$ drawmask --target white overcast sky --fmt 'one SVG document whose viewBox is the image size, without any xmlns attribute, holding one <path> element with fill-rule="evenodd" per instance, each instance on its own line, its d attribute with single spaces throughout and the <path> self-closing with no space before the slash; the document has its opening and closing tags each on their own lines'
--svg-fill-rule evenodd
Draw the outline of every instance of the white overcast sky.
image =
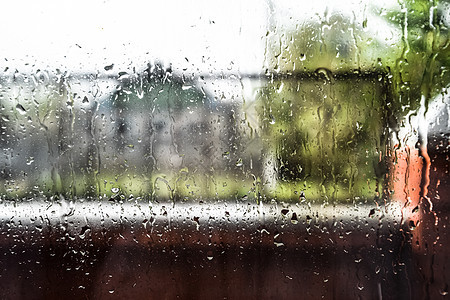
<svg viewBox="0 0 450 300">
<path fill-rule="evenodd" d="M 264 58 L 265 37 L 269 22 L 271 9 L 268 0 L 188 1 L 166 0 L 162 1 L 112 0 L 101 1 L 89 0 L 67 1 L 50 0 L 36 1 L 17 1 L 4 2 L 0 22 L 2 30 L 0 53 L 3 58 L 0 63 L 0 71 L 7 67 L 21 71 L 31 71 L 46 68 L 89 72 L 103 69 L 103 67 L 114 63 L 116 71 L 134 68 L 141 69 L 150 61 L 157 59 L 172 63 L 175 69 L 197 72 L 225 71 L 236 72 L 258 72 L 262 70 Z M 370 16 L 369 4 L 374 1 L 318 1 L 272 0 L 278 23 L 289 27 L 305 18 L 312 18 L 325 15 L 326 11 L 342 11 L 359 18 L 367 14 L 377 39 L 398 37 L 398 32 L 384 28 L 376 16 Z M 397 1 L 375 1 L 377 6 L 386 7 Z"/>
</svg>

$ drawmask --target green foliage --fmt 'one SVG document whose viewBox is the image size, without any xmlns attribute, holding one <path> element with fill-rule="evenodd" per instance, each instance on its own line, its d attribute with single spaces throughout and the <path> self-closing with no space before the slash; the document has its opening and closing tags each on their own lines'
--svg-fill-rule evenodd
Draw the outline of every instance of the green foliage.
<svg viewBox="0 0 450 300">
<path fill-rule="evenodd" d="M 444 2 L 420 0 L 407 0 L 402 2 L 398 10 L 386 12 L 386 21 L 402 29 L 402 44 L 397 46 L 402 49 L 400 56 L 396 58 L 395 64 L 386 66 L 393 75 L 393 90 L 396 97 L 399 114 L 406 113 L 399 107 L 403 106 L 408 110 L 418 109 L 420 99 L 424 96 L 426 104 L 434 97 L 445 90 L 450 85 L 450 40 L 448 26 L 445 22 L 445 15 L 450 13 L 450 8 L 444 6 Z"/>
<path fill-rule="evenodd" d="M 262 92 L 260 114 L 262 134 L 267 150 L 276 159 L 277 175 L 277 187 L 269 193 L 292 197 L 292 192 L 285 192 L 305 181 L 312 182 L 312 193 L 323 198 L 340 199 L 354 195 L 379 195 L 379 184 L 387 171 L 382 158 L 386 154 L 387 138 L 389 127 L 397 131 L 402 118 L 410 112 L 418 109 L 422 99 L 427 103 L 450 85 L 450 43 L 444 15 L 449 13 L 449 9 L 440 4 L 427 1 L 416 1 L 406 0 L 396 10 L 374 9 L 373 13 L 385 16 L 386 26 L 401 33 L 401 39 L 393 38 L 384 42 L 372 36 L 366 22 L 358 23 L 353 19 L 336 14 L 299 24 L 294 31 L 287 32 L 277 28 L 267 36 L 268 41 L 266 63 L 269 70 L 274 73 L 283 73 L 287 78 L 270 81 Z M 299 74 L 316 74 L 322 72 L 325 76 L 325 84 L 316 78 L 293 78 Z M 364 73 L 373 74 L 370 80 L 363 80 Z"/>
<path fill-rule="evenodd" d="M 384 130 L 387 119 L 386 101 L 389 96 L 385 80 L 376 73 L 356 74 L 337 74 L 324 77 L 322 73 L 310 73 L 309 77 L 298 79 L 294 77 L 270 82 L 263 91 L 261 98 L 260 117 L 263 137 L 267 151 L 275 157 L 277 168 L 277 188 L 268 192 L 279 199 L 288 200 L 293 197 L 293 193 L 286 192 L 286 187 L 290 186 L 295 189 L 303 189 L 310 197 L 326 201 L 349 201 L 356 195 L 363 198 L 373 197 L 374 191 L 378 189 L 384 173 L 382 163 L 379 159 L 386 146 L 386 135 Z"/>
</svg>

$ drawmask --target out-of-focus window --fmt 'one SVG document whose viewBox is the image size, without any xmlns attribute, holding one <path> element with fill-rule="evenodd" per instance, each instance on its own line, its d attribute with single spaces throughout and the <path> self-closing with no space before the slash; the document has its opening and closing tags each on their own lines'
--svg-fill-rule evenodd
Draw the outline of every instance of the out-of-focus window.
<svg viewBox="0 0 450 300">
<path fill-rule="evenodd" d="M 413 299 L 446 297 L 449 283 L 448 180 L 450 53 L 450 6 L 444 1 L 331 1 L 317 2 L 261 0 L 228 3 L 167 1 L 159 3 L 106 1 L 63 3 L 47 1 L 9 3 L 0 22 L 4 29 L 0 49 L 0 210 L 1 230 L 0 287 L 7 299 L 94 298 L 240 298 Z"/>
</svg>

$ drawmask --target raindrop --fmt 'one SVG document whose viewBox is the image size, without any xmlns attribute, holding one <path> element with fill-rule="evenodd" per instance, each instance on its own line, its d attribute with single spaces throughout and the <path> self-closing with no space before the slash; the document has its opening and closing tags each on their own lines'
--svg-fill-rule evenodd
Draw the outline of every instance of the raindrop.
<svg viewBox="0 0 450 300">
<path fill-rule="evenodd" d="M 299 200 L 301 203 L 302 203 L 306 201 L 306 197 L 304 192 L 303 191 L 300 193 Z"/>
<path fill-rule="evenodd" d="M 294 212 L 292 215 L 291 219 L 291 223 L 295 225 L 296 224 L 298 224 L 298 218 L 296 213 Z"/>
<path fill-rule="evenodd" d="M 284 243 L 280 242 L 274 242 L 274 245 L 276 245 L 276 247 L 280 247 L 284 246 Z"/>
<path fill-rule="evenodd" d="M 83 239 L 86 237 L 86 233 L 87 235 L 90 231 L 90 227 L 87 225 L 85 226 L 83 226 L 79 235 L 81 239 Z"/>
<path fill-rule="evenodd" d="M 107 71 L 108 71 L 112 70 L 114 66 L 114 64 L 110 64 L 112 65 L 108 65 L 103 68 Z"/>
<path fill-rule="evenodd" d="M 271 119 L 269 123 L 273 125 L 274 123 L 275 125 L 276 121 L 273 115 L 270 115 L 270 119 Z"/>
<path fill-rule="evenodd" d="M 29 157 L 27 160 L 27 163 L 25 164 L 30 165 L 34 162 L 34 157 Z"/>
<path fill-rule="evenodd" d="M 195 222 L 199 225 L 200 224 L 199 219 L 201 217 L 198 217 L 194 216 L 193 220 L 194 218 L 194 222 Z"/>
<path fill-rule="evenodd" d="M 284 86 L 284 82 L 282 82 L 279 87 L 277 91 L 278 94 L 282 93 Z"/>
<path fill-rule="evenodd" d="M 116 187 L 113 187 L 111 190 L 111 192 L 115 193 L 115 194 L 119 192 L 120 189 Z"/>
<path fill-rule="evenodd" d="M 211 261 L 213 258 L 213 253 L 210 249 L 207 253 L 207 259 Z"/>
<path fill-rule="evenodd" d="M 242 160 L 243 159 L 239 158 L 236 163 L 237 168 L 238 167 L 241 167 L 243 164 Z"/>
<path fill-rule="evenodd" d="M 334 82 L 332 73 L 329 69 L 323 68 L 318 68 L 317 70 L 316 68 L 316 73 L 320 76 L 326 77 L 325 78 L 326 80 L 332 83 Z"/>
<path fill-rule="evenodd" d="M 26 110 L 21 104 L 17 104 L 16 106 L 16 110 L 20 113 L 18 114 L 24 115 L 28 112 Z"/>
</svg>

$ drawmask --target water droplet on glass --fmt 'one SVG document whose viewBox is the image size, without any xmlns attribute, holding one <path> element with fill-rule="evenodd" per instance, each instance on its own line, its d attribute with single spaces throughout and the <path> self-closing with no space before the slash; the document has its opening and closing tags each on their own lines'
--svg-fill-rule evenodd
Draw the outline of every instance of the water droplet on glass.
<svg viewBox="0 0 450 300">
<path fill-rule="evenodd" d="M 27 163 L 25 164 L 30 165 L 34 162 L 34 157 L 29 157 L 27 160 Z"/>
<path fill-rule="evenodd" d="M 21 104 L 17 104 L 16 106 L 16 110 L 20 113 L 18 114 L 24 115 L 28 112 L 26 110 Z"/>
<path fill-rule="evenodd" d="M 325 78 L 326 80 L 330 82 L 333 82 L 333 77 L 332 73 L 329 69 L 323 68 L 318 68 L 317 70 L 316 68 L 316 73 L 320 76 L 326 77 Z"/>
<path fill-rule="evenodd" d="M 108 71 L 112 70 L 114 66 L 114 64 L 110 64 L 112 65 L 108 65 L 103 68 L 107 71 Z"/>
<path fill-rule="evenodd" d="M 271 119 L 269 123 L 273 125 L 273 123 L 274 125 L 276 121 L 273 115 L 270 115 L 270 119 Z"/>
<path fill-rule="evenodd" d="M 111 190 L 111 192 L 116 193 L 120 192 L 119 191 L 119 188 L 115 187 L 114 186 Z"/>
<path fill-rule="evenodd" d="M 409 221 L 409 226 L 410 230 L 414 230 L 416 227 L 416 225 L 414 221 L 412 220 Z"/>
<path fill-rule="evenodd" d="M 213 258 L 213 253 L 211 250 L 207 252 L 207 258 L 208 260 L 212 260 Z"/>
<path fill-rule="evenodd" d="M 284 243 L 280 242 L 274 242 L 274 244 L 276 247 L 280 247 L 284 246 Z"/>
<path fill-rule="evenodd" d="M 306 196 L 304 192 L 302 190 L 299 197 L 299 199 L 300 203 L 304 203 L 306 200 Z"/>
<path fill-rule="evenodd" d="M 296 224 L 298 224 L 298 218 L 296 213 L 294 212 L 292 215 L 291 219 L 291 223 L 295 225 Z"/>
<path fill-rule="evenodd" d="M 243 164 L 242 160 L 243 159 L 239 158 L 236 163 L 237 168 L 238 167 L 241 167 Z"/>
<path fill-rule="evenodd" d="M 284 82 L 282 82 L 279 87 L 277 91 L 278 94 L 282 93 L 284 86 Z"/>
</svg>

